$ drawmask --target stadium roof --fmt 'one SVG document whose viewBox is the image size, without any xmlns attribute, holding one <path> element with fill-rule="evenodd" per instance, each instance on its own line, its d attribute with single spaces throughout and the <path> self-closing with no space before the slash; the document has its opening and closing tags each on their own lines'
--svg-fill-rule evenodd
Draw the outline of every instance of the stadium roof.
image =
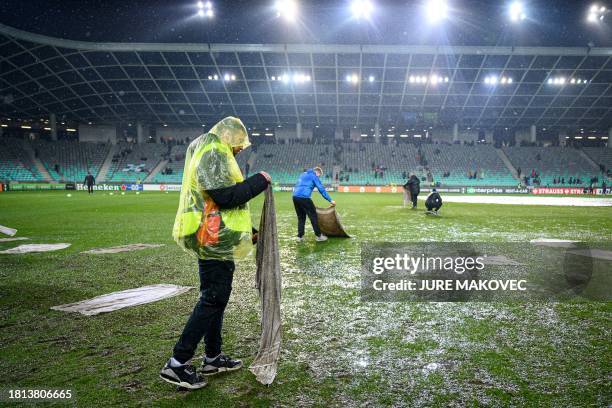
<svg viewBox="0 0 612 408">
<path fill-rule="evenodd" d="M 247 123 L 267 125 L 284 124 L 360 126 L 426 124 L 430 125 L 458 123 L 463 126 L 484 127 L 516 127 L 520 126 L 609 128 L 612 124 L 612 48 L 360 45 L 254 44 L 199 44 L 99 43 L 64 40 L 25 32 L 0 24 L 0 115 L 28 118 L 54 113 L 63 118 L 82 122 L 111 123 L 141 120 L 151 124 L 206 125 L 226 114 L 238 115 Z"/>
</svg>

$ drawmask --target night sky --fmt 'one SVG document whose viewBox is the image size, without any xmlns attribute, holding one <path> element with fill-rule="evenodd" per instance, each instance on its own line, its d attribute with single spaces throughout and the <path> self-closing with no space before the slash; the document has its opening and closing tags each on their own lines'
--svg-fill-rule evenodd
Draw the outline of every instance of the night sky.
<svg viewBox="0 0 612 408">
<path fill-rule="evenodd" d="M 448 0 L 451 8 L 449 18 L 436 26 L 430 26 L 425 20 L 421 1 L 372 1 L 375 5 L 375 11 L 370 21 L 356 21 L 351 18 L 348 0 L 326 1 L 300 1 L 300 21 L 292 25 L 276 17 L 273 7 L 274 0 L 263 1 L 257 0 L 213 1 L 216 17 L 210 20 L 196 16 L 196 1 L 64 0 L 5 0 L 0 3 L 0 22 L 13 27 L 35 33 L 75 40 L 103 42 L 155 42 L 178 43 L 202 42 L 223 43 L 321 43 L 437 45 L 576 46 L 612 46 L 611 14 L 604 21 L 595 25 L 586 24 L 586 13 L 591 2 L 559 0 L 524 0 L 529 18 L 517 25 L 510 23 L 507 17 L 508 1 L 478 0 Z M 599 3 L 609 8 L 612 4 Z"/>
</svg>

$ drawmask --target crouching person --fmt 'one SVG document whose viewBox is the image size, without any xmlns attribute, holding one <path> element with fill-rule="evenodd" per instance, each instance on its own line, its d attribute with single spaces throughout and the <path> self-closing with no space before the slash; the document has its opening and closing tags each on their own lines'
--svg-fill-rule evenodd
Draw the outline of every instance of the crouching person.
<svg viewBox="0 0 612 408">
<path fill-rule="evenodd" d="M 434 215 L 438 215 L 438 212 L 442 205 L 442 201 L 441 197 L 435 188 L 431 192 L 426 199 L 425 205 L 427 209 L 427 213 L 430 214 Z"/>
<path fill-rule="evenodd" d="M 264 191 L 270 182 L 270 176 L 264 172 L 258 173 L 245 180 L 234 157 L 239 152 L 250 145 L 246 129 L 240 119 L 229 117 L 219 122 L 207 133 L 196 138 L 187 148 L 179 205 L 173 230 L 173 239 L 189 253 L 198 258 L 200 285 L 200 296 L 173 350 L 173 355 L 161 370 L 160 377 L 167 382 L 189 389 L 196 389 L 205 386 L 206 382 L 190 364 L 199 343 L 203 338 L 205 347 L 201 371 L 203 375 L 210 375 L 225 371 L 232 371 L 241 368 L 243 363 L 222 353 L 222 327 L 224 312 L 230 296 L 235 265 L 233 260 L 248 257 L 252 248 L 254 230 L 251 224 L 248 201 Z"/>
</svg>

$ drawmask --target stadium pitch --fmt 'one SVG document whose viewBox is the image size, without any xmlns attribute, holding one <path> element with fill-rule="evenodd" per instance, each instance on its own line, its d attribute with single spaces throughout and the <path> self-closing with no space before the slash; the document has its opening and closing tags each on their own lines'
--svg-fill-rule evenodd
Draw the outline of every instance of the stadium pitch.
<svg viewBox="0 0 612 408">
<path fill-rule="evenodd" d="M 197 287 L 196 262 L 171 241 L 171 232 L 178 200 L 177 193 L 151 193 L 118 195 L 50 192 L 4 193 L 0 198 L 0 223 L 15 228 L 32 243 L 72 243 L 69 248 L 55 252 L 19 255 L 0 255 L 0 346 L 1 388 L 70 389 L 78 406 L 110 405 L 135 406 L 205 405 L 284 406 L 324 405 L 331 406 L 414 406 L 519 405 L 540 406 L 607 406 L 612 399 L 610 380 L 612 349 L 610 341 L 610 303 L 367 303 L 360 300 L 360 246 L 362 242 L 459 241 L 528 242 L 542 237 L 591 242 L 611 240 L 612 223 L 611 208 L 481 204 L 446 202 L 439 217 L 425 217 L 421 201 L 419 212 L 402 208 L 399 194 L 334 194 L 343 223 L 353 238 L 316 243 L 308 224 L 305 242 L 297 243 L 294 211 L 289 193 L 277 193 L 276 198 L 283 281 L 283 348 L 276 382 L 270 387 L 261 386 L 247 369 L 213 379 L 200 391 L 188 393 L 176 392 L 157 377 L 194 304 L 196 291 L 161 301 L 91 317 L 52 311 L 50 307 L 125 289 L 160 283 Z M 253 287 L 255 262 L 239 263 L 224 326 L 225 349 L 249 364 L 256 354 L 260 329 L 258 297 Z M 138 243 L 167 244 L 157 248 L 92 256 L 82 251 Z M 257 222 L 262 204 L 261 196 L 250 205 L 253 218 Z M 19 243 L 1 242 L 0 251 Z"/>
</svg>

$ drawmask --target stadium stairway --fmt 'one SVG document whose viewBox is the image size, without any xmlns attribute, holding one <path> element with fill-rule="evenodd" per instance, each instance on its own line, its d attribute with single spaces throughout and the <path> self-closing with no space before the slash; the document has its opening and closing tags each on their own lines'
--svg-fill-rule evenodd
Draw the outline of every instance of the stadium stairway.
<svg viewBox="0 0 612 408">
<path fill-rule="evenodd" d="M 105 182 L 106 180 L 106 176 L 112 164 L 112 160 L 115 153 L 116 153 L 117 147 L 116 145 L 113 145 L 109 150 L 108 154 L 103 163 L 95 179 L 99 182 Z"/>
<path fill-rule="evenodd" d="M 159 162 L 150 173 L 144 180 L 145 184 L 146 183 L 152 182 L 154 178 L 157 174 L 159 172 L 163 169 L 168 165 L 169 161 L 164 159 Z"/>
<path fill-rule="evenodd" d="M 512 164 L 506 154 L 500 149 L 495 149 L 500 158 L 504 163 L 514 178 L 518 181 L 520 181 L 520 177 L 516 169 Z"/>
<path fill-rule="evenodd" d="M 35 157 L 34 151 L 29 143 L 24 143 L 24 148 L 32 162 L 42 177 L 44 181 L 48 182 L 52 182 L 54 181 L 50 174 L 39 158 Z"/>
</svg>

